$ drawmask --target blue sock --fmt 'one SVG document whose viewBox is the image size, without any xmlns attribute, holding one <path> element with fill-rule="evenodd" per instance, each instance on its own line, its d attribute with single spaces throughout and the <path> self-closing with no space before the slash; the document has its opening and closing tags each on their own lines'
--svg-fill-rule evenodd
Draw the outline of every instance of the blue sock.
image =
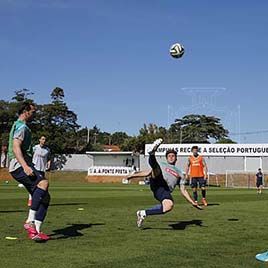
<svg viewBox="0 0 268 268">
<path fill-rule="evenodd" d="M 37 220 L 43 222 L 46 216 L 48 207 L 48 204 L 45 204 L 41 203 L 38 210 L 37 210 L 35 218 Z"/>
<path fill-rule="evenodd" d="M 48 192 L 42 189 L 37 187 L 33 193 L 32 196 L 32 202 L 31 209 L 35 211 L 39 211 L 38 210 L 43 198 L 47 193 Z"/>
<path fill-rule="evenodd" d="M 201 191 L 202 193 L 202 197 L 205 198 L 206 198 L 206 190 L 205 189 Z"/>
<path fill-rule="evenodd" d="M 161 204 L 157 204 L 159 205 L 156 205 L 153 207 L 149 209 L 145 210 L 147 216 L 148 215 L 153 215 L 164 214 L 163 209 L 163 205 Z"/>
<path fill-rule="evenodd" d="M 194 201 L 197 201 L 198 199 L 198 195 L 196 190 L 195 192 L 193 192 Z"/>
</svg>

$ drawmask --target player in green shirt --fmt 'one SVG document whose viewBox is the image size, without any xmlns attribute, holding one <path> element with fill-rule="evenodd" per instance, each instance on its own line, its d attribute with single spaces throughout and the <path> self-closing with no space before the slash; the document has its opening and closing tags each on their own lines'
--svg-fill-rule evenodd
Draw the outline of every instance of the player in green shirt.
<svg viewBox="0 0 268 268">
<path fill-rule="evenodd" d="M 31 131 L 27 124 L 34 116 L 36 109 L 35 104 L 28 102 L 23 102 L 20 107 L 18 112 L 19 116 L 17 120 L 14 123 L 10 132 L 9 141 L 9 146 L 8 155 L 10 160 L 9 171 L 13 178 L 20 183 L 24 185 L 27 190 L 32 196 L 32 204 L 30 208 L 28 218 L 24 226 L 25 230 L 27 230 L 29 238 L 36 241 L 46 241 L 50 237 L 40 231 L 41 226 L 46 216 L 50 200 L 50 196 L 48 190 L 48 180 L 39 172 L 35 169 L 32 160 L 32 144 Z"/>
</svg>

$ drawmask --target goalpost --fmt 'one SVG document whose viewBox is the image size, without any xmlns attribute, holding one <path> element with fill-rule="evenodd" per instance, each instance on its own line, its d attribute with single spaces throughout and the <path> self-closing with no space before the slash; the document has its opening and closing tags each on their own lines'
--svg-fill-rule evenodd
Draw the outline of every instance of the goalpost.
<svg viewBox="0 0 268 268">
<path fill-rule="evenodd" d="M 254 171 L 234 170 L 226 170 L 226 176 L 225 183 L 225 187 L 230 188 L 256 188 L 256 173 L 258 172 Z M 263 187 L 266 184 L 268 176 L 268 171 L 262 171 L 263 173 Z"/>
</svg>

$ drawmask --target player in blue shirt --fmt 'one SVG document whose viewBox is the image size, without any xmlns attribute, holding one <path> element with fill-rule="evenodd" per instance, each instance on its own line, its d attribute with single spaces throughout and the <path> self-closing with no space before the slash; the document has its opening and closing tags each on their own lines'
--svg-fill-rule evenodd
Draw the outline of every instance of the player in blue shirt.
<svg viewBox="0 0 268 268">
<path fill-rule="evenodd" d="M 259 167 L 258 172 L 256 175 L 256 180 L 257 194 L 261 194 L 262 193 L 263 183 L 263 174 L 261 168 L 260 169 Z"/>
</svg>

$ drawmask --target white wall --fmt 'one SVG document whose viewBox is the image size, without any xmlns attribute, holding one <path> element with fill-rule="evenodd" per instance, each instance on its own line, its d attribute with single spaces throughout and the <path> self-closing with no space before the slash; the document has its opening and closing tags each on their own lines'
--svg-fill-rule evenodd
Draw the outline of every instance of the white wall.
<svg viewBox="0 0 268 268">
<path fill-rule="evenodd" d="M 243 157 L 203 157 L 206 161 L 208 168 L 209 172 L 212 172 L 218 174 L 225 174 L 227 169 L 228 170 L 244 170 L 245 166 L 245 158 Z M 259 167 L 257 163 L 262 162 L 262 169 L 264 170 L 268 170 L 268 157 L 263 157 L 261 162 L 259 158 L 254 157 L 254 159 L 250 159 L 255 163 L 248 165 L 247 171 L 248 170 L 252 171 L 252 169 L 256 170 L 256 172 Z M 148 162 L 148 156 L 141 155 L 140 158 L 140 165 L 141 169 L 146 169 L 150 168 Z M 176 164 L 179 168 L 185 170 L 187 163 L 188 157 L 178 157 L 178 160 Z M 157 157 L 158 162 L 159 161 L 165 161 L 165 157 Z"/>
<path fill-rule="evenodd" d="M 70 155 L 64 155 L 59 157 L 58 162 L 58 169 L 67 170 L 82 170 L 87 171 L 90 166 L 126 166 L 126 158 L 131 159 L 131 156 L 123 155 L 112 156 L 106 155 L 95 155 L 94 158 L 90 155 L 84 154 L 74 154 Z M 244 157 L 205 157 L 208 167 L 209 171 L 214 173 L 221 174 L 225 174 L 226 170 L 244 170 Z M 140 155 L 140 157 L 136 156 L 133 156 L 135 162 L 135 166 L 140 168 L 142 170 L 149 169 L 148 156 Z M 186 166 L 188 157 L 178 157 L 177 166 L 184 171 Z M 268 170 L 268 157 L 263 157 L 261 163 L 262 161 L 262 170 Z M 254 161 L 255 166 L 249 165 L 250 169 L 254 169 L 256 165 L 256 172 L 259 161 L 255 158 L 250 160 Z M 165 161 L 165 157 L 163 156 L 161 157 L 157 157 L 157 161 Z"/>
<path fill-rule="evenodd" d="M 53 165 L 56 169 L 61 170 L 68 170 L 87 171 L 89 166 L 92 166 L 93 164 L 93 159 L 91 156 L 84 154 L 71 154 L 69 155 L 61 155 L 57 157 L 54 158 Z"/>
<path fill-rule="evenodd" d="M 125 155 L 94 155 L 94 166 L 120 166 L 122 167 L 127 166 L 126 163 L 126 159 L 130 159 L 128 161 L 128 166 L 131 166 L 131 160 L 133 157 L 134 161 L 134 164 L 137 168 L 139 164 L 139 157 L 135 156 Z"/>
</svg>

